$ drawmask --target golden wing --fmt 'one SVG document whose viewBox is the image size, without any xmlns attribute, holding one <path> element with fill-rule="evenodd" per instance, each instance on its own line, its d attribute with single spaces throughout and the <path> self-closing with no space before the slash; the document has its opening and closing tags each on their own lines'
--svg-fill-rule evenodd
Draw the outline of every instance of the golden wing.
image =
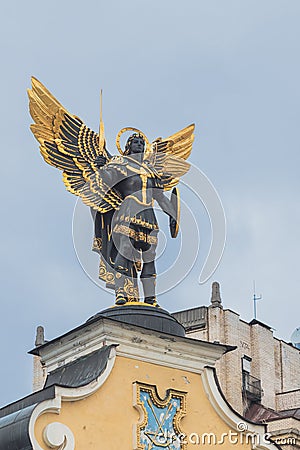
<svg viewBox="0 0 300 450">
<path fill-rule="evenodd" d="M 158 138 L 152 143 L 153 155 L 153 163 L 161 178 L 165 190 L 171 189 L 178 184 L 180 177 L 187 173 L 191 165 L 186 160 L 189 156 L 191 152 L 194 139 L 194 131 L 195 125 L 192 124 L 185 128 L 165 139 Z"/>
<path fill-rule="evenodd" d="M 103 181 L 95 160 L 97 156 L 104 155 L 109 161 L 111 157 L 105 148 L 104 136 L 100 139 L 98 134 L 89 129 L 78 117 L 70 114 L 38 80 L 32 77 L 32 89 L 28 90 L 30 113 L 35 123 L 30 127 L 34 135 L 39 142 L 41 154 L 47 163 L 63 171 L 63 181 L 68 191 L 82 198 L 83 202 L 99 212 L 104 213 L 119 206 L 123 200 L 120 194 L 106 185 Z"/>
</svg>

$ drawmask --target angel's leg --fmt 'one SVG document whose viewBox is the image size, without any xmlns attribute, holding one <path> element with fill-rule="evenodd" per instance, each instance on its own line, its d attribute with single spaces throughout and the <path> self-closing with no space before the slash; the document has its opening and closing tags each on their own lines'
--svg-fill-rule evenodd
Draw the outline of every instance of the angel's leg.
<svg viewBox="0 0 300 450">
<path fill-rule="evenodd" d="M 156 295 L 155 291 L 156 283 L 156 271 L 155 264 L 156 248 L 156 244 L 151 244 L 147 250 L 142 252 L 143 264 L 143 268 L 140 276 L 143 288 L 144 294 L 144 302 L 151 305 L 157 305 L 156 300 Z"/>
<path fill-rule="evenodd" d="M 115 301 L 116 305 L 122 305 L 127 303 L 127 299 L 128 300 L 124 291 L 124 284 L 125 276 L 122 274 L 118 272 L 116 272 L 115 287 L 115 297 L 116 295 Z"/>
<path fill-rule="evenodd" d="M 116 303 L 118 305 L 122 305 L 128 302 L 137 301 L 139 300 L 139 296 L 136 276 L 137 278 L 136 270 L 134 262 L 136 257 L 136 252 L 129 237 L 125 235 L 120 234 L 118 242 L 118 252 L 115 261 L 116 278 L 115 281 Z"/>
</svg>

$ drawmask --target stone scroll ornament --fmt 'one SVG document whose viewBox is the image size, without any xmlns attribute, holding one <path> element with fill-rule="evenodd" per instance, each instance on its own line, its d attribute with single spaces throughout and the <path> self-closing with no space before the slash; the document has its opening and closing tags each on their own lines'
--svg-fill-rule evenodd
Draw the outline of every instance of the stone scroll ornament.
<svg viewBox="0 0 300 450">
<path fill-rule="evenodd" d="M 94 132 L 86 126 L 80 118 L 69 113 L 37 79 L 32 78 L 32 88 L 28 90 L 30 113 L 34 121 L 30 128 L 39 142 L 41 154 L 46 162 L 62 171 L 64 183 L 68 191 L 80 197 L 85 204 L 90 207 L 95 227 L 93 250 L 100 254 L 99 278 L 106 282 L 106 287 L 115 290 L 117 305 L 129 304 L 158 306 L 156 301 L 155 284 L 156 273 L 155 262 L 159 227 L 154 211 L 154 199 L 169 217 L 171 237 L 176 238 L 179 227 L 180 201 L 177 185 L 181 177 L 188 172 L 190 165 L 186 160 L 190 155 L 194 138 L 194 128 L 193 124 L 165 139 L 159 138 L 150 143 L 144 133 L 135 128 L 129 127 L 121 129 L 116 138 L 116 145 L 120 155 L 111 155 L 106 148 L 101 106 L 99 133 Z M 123 132 L 133 131 L 127 141 L 125 149 L 121 149 L 120 140 Z M 142 285 L 144 296 L 140 296 L 138 288 L 138 274 Z M 172 189 L 171 200 L 163 192 Z"/>
</svg>

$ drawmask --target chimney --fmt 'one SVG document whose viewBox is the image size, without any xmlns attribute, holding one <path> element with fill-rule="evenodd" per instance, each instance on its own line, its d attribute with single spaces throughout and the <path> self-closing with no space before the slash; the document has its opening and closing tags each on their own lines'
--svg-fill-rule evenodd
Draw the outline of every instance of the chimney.
<svg viewBox="0 0 300 450">
<path fill-rule="evenodd" d="M 219 308 L 223 309 L 221 297 L 220 292 L 220 286 L 218 282 L 213 282 L 212 285 L 211 305 L 212 308 Z"/>
<path fill-rule="evenodd" d="M 33 359 L 33 392 L 35 392 L 42 389 L 43 388 L 47 373 L 46 372 L 41 363 L 41 358 L 38 356 L 34 356 Z M 44 329 L 42 326 L 38 326 L 36 332 L 35 346 L 37 347 L 43 345 L 45 342 L 44 333 Z"/>
</svg>

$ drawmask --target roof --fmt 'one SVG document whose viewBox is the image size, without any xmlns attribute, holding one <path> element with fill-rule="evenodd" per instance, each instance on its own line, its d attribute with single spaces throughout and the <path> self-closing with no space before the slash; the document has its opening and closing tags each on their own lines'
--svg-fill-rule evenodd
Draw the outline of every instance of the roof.
<svg viewBox="0 0 300 450">
<path fill-rule="evenodd" d="M 107 365 L 111 349 L 113 345 L 100 347 L 100 349 L 86 356 L 84 356 L 57 369 L 48 375 L 45 385 L 43 389 L 7 406 L 0 409 L 0 436 L 1 450 L 33 450 L 28 432 L 30 419 L 34 409 L 40 403 L 46 400 L 55 398 L 56 391 L 54 387 L 59 386 L 73 388 L 81 387 L 90 383 L 99 377 L 104 371 Z"/>
<path fill-rule="evenodd" d="M 204 306 L 193 308 L 187 310 L 179 311 L 172 314 L 172 316 L 176 318 L 184 327 L 186 331 L 190 331 L 194 329 L 203 328 L 206 326 L 207 320 L 207 313 L 208 307 Z"/>
<path fill-rule="evenodd" d="M 252 404 L 251 406 L 245 415 L 245 417 L 249 420 L 257 422 L 268 422 L 285 418 L 294 418 L 300 420 L 300 408 L 293 409 L 281 411 L 275 411 L 271 409 L 265 407 L 259 404 Z"/>
<path fill-rule="evenodd" d="M 48 375 L 45 385 L 46 388 L 52 385 L 56 385 L 64 387 L 75 388 L 87 385 L 88 384 L 99 377 L 105 370 L 110 352 L 112 346 L 104 346 L 99 350 L 80 358 L 61 367 L 55 370 Z"/>
<path fill-rule="evenodd" d="M 268 330 L 272 330 L 272 328 L 266 324 L 256 319 L 252 319 L 249 323 L 249 325 L 259 325 L 267 329 Z"/>
</svg>

